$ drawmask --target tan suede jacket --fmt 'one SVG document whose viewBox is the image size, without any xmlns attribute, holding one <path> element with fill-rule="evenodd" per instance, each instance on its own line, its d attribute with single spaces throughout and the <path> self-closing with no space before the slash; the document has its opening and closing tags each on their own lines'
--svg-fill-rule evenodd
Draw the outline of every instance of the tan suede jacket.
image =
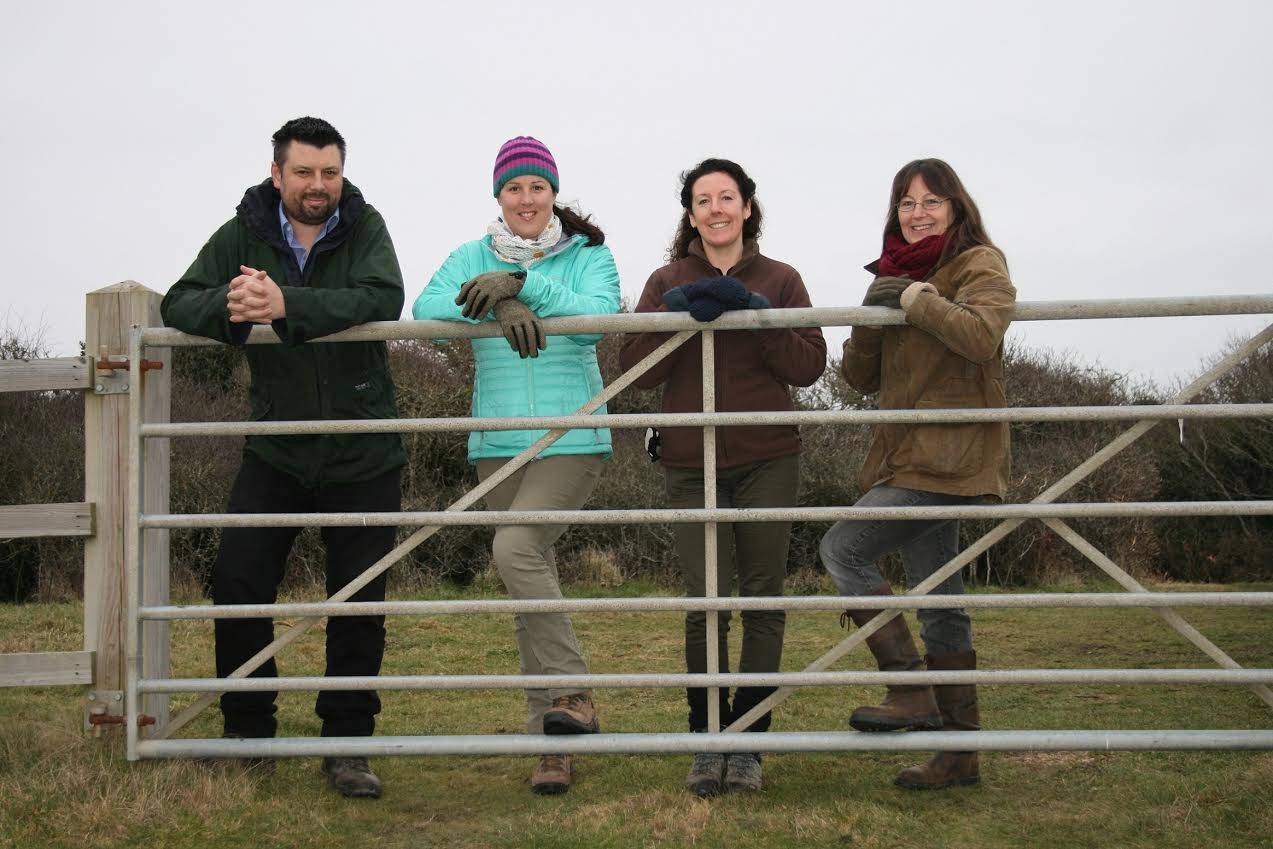
<svg viewBox="0 0 1273 849">
<path fill-rule="evenodd" d="M 842 373 L 851 386 L 865 393 L 879 392 L 880 409 L 1006 408 L 1003 365 L 1003 339 L 1013 311 L 1016 293 L 1001 255 L 990 247 L 977 247 L 965 251 L 938 268 L 927 280 L 938 292 L 920 292 L 906 314 L 907 326 L 855 327 L 843 348 Z M 1003 498 L 1007 490 L 1010 462 L 1008 423 L 877 425 L 859 480 L 863 492 L 881 484 L 958 495 Z"/>
</svg>

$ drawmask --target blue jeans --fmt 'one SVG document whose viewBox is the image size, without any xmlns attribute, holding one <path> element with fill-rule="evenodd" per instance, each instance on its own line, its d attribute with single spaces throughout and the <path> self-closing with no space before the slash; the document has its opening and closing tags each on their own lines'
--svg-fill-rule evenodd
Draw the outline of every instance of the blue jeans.
<svg viewBox="0 0 1273 849">
<path fill-rule="evenodd" d="M 913 586 L 925 580 L 958 553 L 958 519 L 936 519 L 932 520 L 846 520 L 838 522 L 824 535 L 820 545 L 821 560 L 842 595 L 867 595 L 886 582 L 875 563 L 884 554 L 900 549 L 908 584 Z M 929 655 L 940 655 L 972 650 L 970 619 L 964 609 L 919 609 L 920 632 Z M 868 491 L 854 506 L 867 507 L 951 506 L 975 503 L 978 498 L 880 485 Z M 933 590 L 931 594 L 963 594 L 962 573 L 957 572 Z"/>
</svg>

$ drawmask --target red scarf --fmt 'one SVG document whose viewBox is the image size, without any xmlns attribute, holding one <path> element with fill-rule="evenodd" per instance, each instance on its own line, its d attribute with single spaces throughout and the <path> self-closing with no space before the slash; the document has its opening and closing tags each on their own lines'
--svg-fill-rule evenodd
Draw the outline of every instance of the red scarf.
<svg viewBox="0 0 1273 849">
<path fill-rule="evenodd" d="M 886 277 L 902 277 L 921 282 L 928 276 L 940 258 L 947 242 L 949 232 L 924 238 L 912 244 L 907 243 L 900 234 L 889 232 L 885 235 L 883 252 L 879 260 L 878 275 Z"/>
</svg>

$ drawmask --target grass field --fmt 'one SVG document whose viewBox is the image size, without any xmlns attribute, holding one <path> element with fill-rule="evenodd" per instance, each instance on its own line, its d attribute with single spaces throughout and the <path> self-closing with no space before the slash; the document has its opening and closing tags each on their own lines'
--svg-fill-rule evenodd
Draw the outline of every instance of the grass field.
<svg viewBox="0 0 1273 849">
<path fill-rule="evenodd" d="M 981 786 L 928 793 L 903 792 L 890 784 L 897 770 L 917 760 L 910 754 L 784 754 L 765 758 L 766 789 L 758 796 L 698 800 L 682 790 L 686 756 L 591 756 L 580 759 L 575 787 L 563 797 L 535 797 L 528 789 L 530 758 L 386 758 L 373 762 L 387 787 L 380 801 L 342 800 L 328 789 L 314 759 L 286 760 L 269 778 L 185 762 L 125 762 L 119 735 L 98 741 L 81 734 L 79 688 L 0 690 L 0 847 L 379 847 L 576 847 L 713 846 L 910 847 L 1130 847 L 1222 849 L 1273 845 L 1273 753 L 983 753 Z M 1273 728 L 1273 711 L 1241 687 L 1086 686 L 982 687 L 983 724 L 993 729 Z M 984 668 L 1209 667 L 1209 661 L 1148 611 L 973 610 L 978 649 Z M 505 616 L 391 617 L 385 674 L 515 672 L 518 660 Z M 379 731 L 385 734 L 519 733 L 525 719 L 520 692 L 437 693 L 385 692 Z M 676 614 L 596 614 L 574 618 L 593 671 L 681 670 L 681 623 Z M 0 606 L 0 652 L 75 650 L 82 643 L 78 605 Z M 1185 616 L 1245 666 L 1273 666 L 1273 610 L 1182 610 Z M 682 691 L 605 690 L 597 696 L 606 731 L 667 731 L 685 727 Z M 776 712 L 774 730 L 842 730 L 851 707 L 879 697 L 876 688 L 816 688 L 800 692 Z M 832 613 L 790 614 L 784 668 L 798 670 L 843 636 Z M 174 625 L 174 675 L 211 675 L 211 622 Z M 282 735 L 317 735 L 311 693 L 280 696 Z M 322 632 L 315 631 L 281 657 L 282 674 L 321 674 Z M 188 729 L 190 737 L 219 736 L 219 716 L 209 711 Z M 572 588 L 572 595 L 667 593 L 646 585 L 618 589 Z M 864 653 L 846 657 L 839 668 L 869 668 Z M 1228 588 L 1272 590 L 1269 584 Z"/>
</svg>

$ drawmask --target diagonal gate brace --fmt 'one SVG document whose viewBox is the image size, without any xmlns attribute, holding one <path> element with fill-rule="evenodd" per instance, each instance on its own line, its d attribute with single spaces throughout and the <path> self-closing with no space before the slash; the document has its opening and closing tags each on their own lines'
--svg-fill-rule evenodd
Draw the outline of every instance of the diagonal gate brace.
<svg viewBox="0 0 1273 849">
<path fill-rule="evenodd" d="M 1153 428 L 1157 420 L 1141 420 L 1125 431 L 1029 503 L 1035 504 L 1051 503 Z M 1273 325 L 1269 325 L 1223 358 L 1181 390 L 1166 403 L 1183 404 L 1191 400 L 1201 391 L 1234 368 L 1248 356 L 1273 340 Z M 1002 522 L 906 594 L 917 596 L 925 595 L 1027 520 L 1015 519 Z M 804 671 L 824 671 L 902 612 L 897 609 L 884 609 L 872 619 L 808 666 Z M 726 732 L 743 732 L 761 716 L 786 699 L 799 688 L 781 687 L 728 726 Z"/>
</svg>

